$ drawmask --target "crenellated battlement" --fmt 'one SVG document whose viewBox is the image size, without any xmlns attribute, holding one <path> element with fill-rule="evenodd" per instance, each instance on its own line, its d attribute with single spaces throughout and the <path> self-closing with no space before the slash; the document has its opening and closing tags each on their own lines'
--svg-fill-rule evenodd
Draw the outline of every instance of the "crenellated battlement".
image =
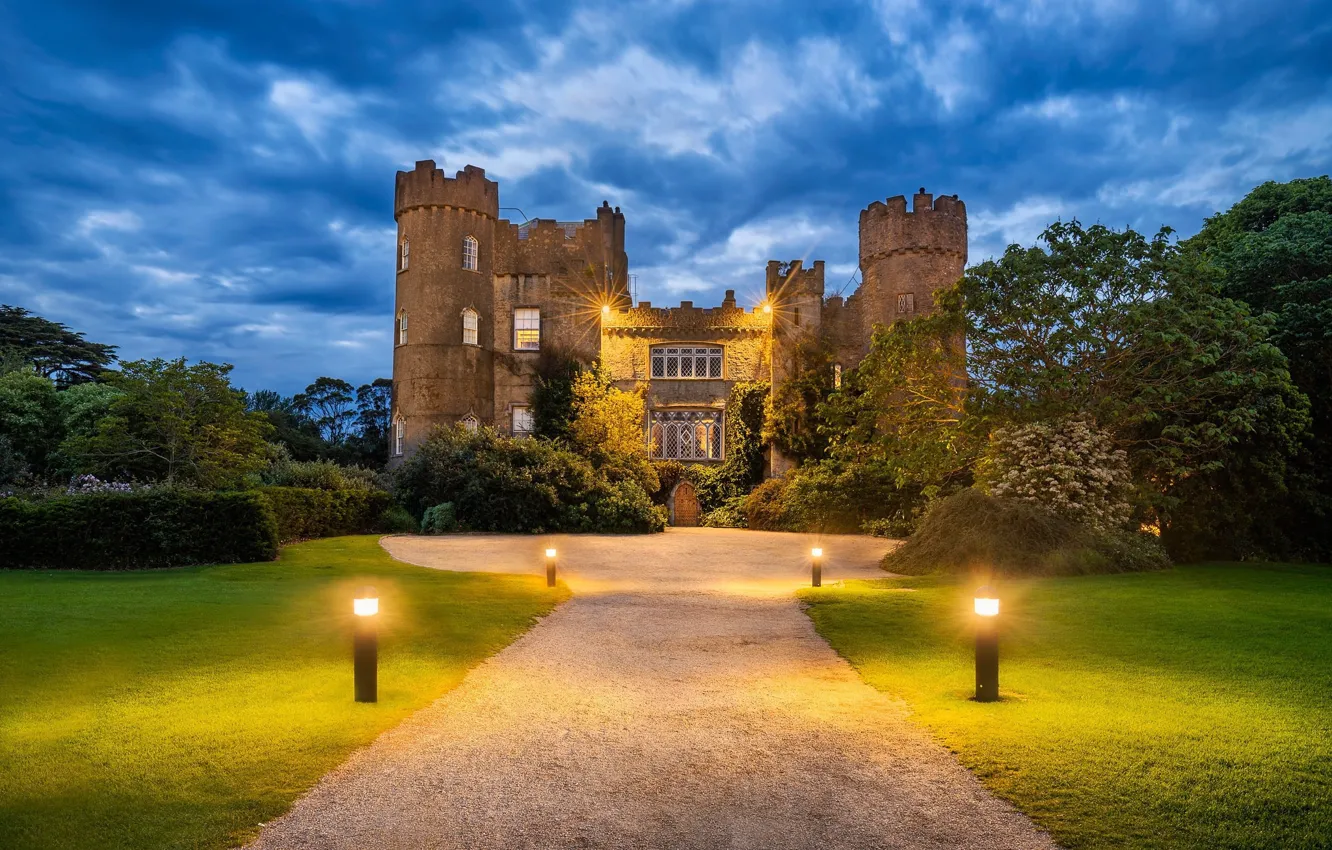
<svg viewBox="0 0 1332 850">
<path fill-rule="evenodd" d="M 410 209 L 441 207 L 469 210 L 494 219 L 498 217 L 498 183 L 486 178 L 484 169 L 468 165 L 451 179 L 430 160 L 416 162 L 415 170 L 408 172 L 400 171 L 396 174 L 395 197 L 395 219 Z"/>
<path fill-rule="evenodd" d="M 605 331 L 641 332 L 645 331 L 656 332 L 676 329 L 685 330 L 767 331 L 771 324 L 771 313 L 766 313 L 757 305 L 750 312 L 737 305 L 733 290 L 728 290 L 721 306 L 708 308 L 695 307 L 692 301 L 682 301 L 678 307 L 653 307 L 650 302 L 640 301 L 637 306 L 624 309 L 613 309 L 602 315 L 602 326 Z"/>
<path fill-rule="evenodd" d="M 816 260 L 810 268 L 805 268 L 802 260 L 797 259 L 785 263 L 775 260 L 769 260 L 766 265 L 765 274 L 765 291 L 769 301 L 777 301 L 808 296 L 822 298 L 824 291 L 824 261 Z"/>
<path fill-rule="evenodd" d="M 912 208 L 908 212 L 906 197 L 901 195 L 873 202 L 861 212 L 859 225 L 861 266 L 865 266 L 867 260 L 902 252 L 957 254 L 966 255 L 967 226 L 965 205 L 956 195 L 935 197 L 922 188 L 912 199 Z"/>
</svg>

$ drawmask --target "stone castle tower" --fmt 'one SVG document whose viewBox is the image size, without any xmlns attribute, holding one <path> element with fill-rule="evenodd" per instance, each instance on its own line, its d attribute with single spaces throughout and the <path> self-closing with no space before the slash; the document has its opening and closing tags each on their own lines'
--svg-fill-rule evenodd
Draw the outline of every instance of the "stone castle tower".
<svg viewBox="0 0 1332 850">
<path fill-rule="evenodd" d="M 394 345 L 392 463 L 411 451 L 437 425 L 489 426 L 518 436 L 531 431 L 530 399 L 540 354 L 553 351 L 589 362 L 599 358 L 622 388 L 647 385 L 645 435 L 656 456 L 706 464 L 724 459 L 724 410 L 732 385 L 741 381 L 783 382 L 797 366 L 796 353 L 803 339 L 822 335 L 835 352 L 837 374 L 858 364 L 868 350 L 874 327 L 933 311 L 935 291 L 960 279 L 967 259 L 966 206 L 956 197 L 916 193 L 909 212 L 904 195 L 873 202 L 861 212 L 859 230 L 861 285 L 850 297 L 825 297 L 824 261 L 767 262 L 762 303 L 742 305 L 729 290 L 720 307 L 654 307 L 648 302 L 630 302 L 624 214 L 605 201 L 593 217 L 578 222 L 534 219 L 518 225 L 500 218 L 499 185 L 471 164 L 449 178 L 431 161 L 421 161 L 413 171 L 397 173 L 395 212 L 398 228 Z M 789 465 L 774 453 L 768 471 L 777 475 Z"/>
</svg>

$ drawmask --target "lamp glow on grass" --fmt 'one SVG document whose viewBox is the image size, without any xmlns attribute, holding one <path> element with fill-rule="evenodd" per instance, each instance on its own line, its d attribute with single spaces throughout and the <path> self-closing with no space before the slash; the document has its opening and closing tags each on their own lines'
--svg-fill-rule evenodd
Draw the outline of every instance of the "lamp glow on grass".
<svg viewBox="0 0 1332 850">
<path fill-rule="evenodd" d="M 6 601 L 0 640 L 0 847 L 85 848 L 227 847 L 242 843 L 350 753 L 457 684 L 469 668 L 505 646 L 568 594 L 550 592 L 537 577 L 439 572 L 393 561 L 370 536 L 320 540 L 285 548 L 278 562 L 136 572 L 0 571 L 0 597 Z M 369 579 L 378 588 L 381 647 L 378 704 L 352 701 L 351 657 L 355 595 Z"/>
<path fill-rule="evenodd" d="M 1327 848 L 1332 831 L 1332 595 L 1332 570 L 1324 566 L 1246 564 L 1186 566 L 1163 572 L 1004 581 L 1004 672 L 999 703 L 979 704 L 971 700 L 973 582 L 955 578 L 884 579 L 800 592 L 818 630 L 874 687 L 906 699 L 915 720 L 935 732 L 988 787 L 1015 804 L 1067 848 Z"/>
</svg>

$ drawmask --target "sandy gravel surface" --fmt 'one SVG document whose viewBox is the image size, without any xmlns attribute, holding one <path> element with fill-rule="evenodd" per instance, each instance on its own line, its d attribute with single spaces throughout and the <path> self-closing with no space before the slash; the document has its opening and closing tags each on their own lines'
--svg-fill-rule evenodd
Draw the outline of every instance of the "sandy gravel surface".
<svg viewBox="0 0 1332 850">
<path fill-rule="evenodd" d="M 429 567 L 541 573 L 540 548 L 555 544 L 574 598 L 468 676 L 462 685 L 358 753 L 264 831 L 253 848 L 706 848 L 1049 848 L 1055 846 L 1025 818 L 988 794 L 948 753 L 907 721 L 904 705 L 873 691 L 817 635 L 790 593 L 808 580 L 808 539 L 799 535 L 674 528 L 656 537 L 388 537 L 383 543 L 395 557 Z M 881 576 L 874 564 L 889 544 L 868 538 L 831 537 L 821 540 L 828 557 L 824 580 Z"/>
</svg>

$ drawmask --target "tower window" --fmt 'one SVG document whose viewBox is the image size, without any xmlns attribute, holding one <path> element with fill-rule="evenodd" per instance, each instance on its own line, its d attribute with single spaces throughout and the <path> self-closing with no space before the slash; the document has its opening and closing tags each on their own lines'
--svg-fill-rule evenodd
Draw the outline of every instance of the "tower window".
<svg viewBox="0 0 1332 850">
<path fill-rule="evenodd" d="M 478 334 L 479 318 L 477 313 L 469 307 L 463 310 L 462 315 L 462 339 L 464 344 L 473 345 L 478 345 Z"/>
<path fill-rule="evenodd" d="M 540 343 L 541 316 L 539 308 L 516 308 L 514 314 L 514 331 L 513 348 L 517 351 L 535 351 L 540 349 Z"/>
<path fill-rule="evenodd" d="M 407 344 L 408 338 L 408 323 L 407 314 L 404 312 L 400 314 L 398 322 L 398 344 L 403 345 Z"/>
<path fill-rule="evenodd" d="M 394 437 L 393 450 L 392 454 L 395 456 L 403 456 L 404 450 L 405 422 L 400 418 L 394 422 Z"/>
<path fill-rule="evenodd" d="M 900 293 L 897 299 L 897 312 L 901 314 L 907 314 L 914 313 L 915 308 L 914 303 L 914 293 Z"/>
<path fill-rule="evenodd" d="M 400 249 L 400 271 L 406 271 L 409 267 L 409 262 L 410 244 L 409 240 L 404 239 L 401 244 Z"/>
<path fill-rule="evenodd" d="M 478 243 L 475 237 L 468 235 L 463 239 L 462 258 L 462 267 L 466 270 L 470 270 L 474 271 L 478 269 Z"/>
<path fill-rule="evenodd" d="M 534 418 L 530 407 L 526 405 L 512 405 L 512 432 L 515 437 L 523 437 L 530 436 L 535 432 Z"/>
<path fill-rule="evenodd" d="M 835 363 L 833 369 L 834 387 L 840 389 L 842 385 L 842 367 L 840 363 Z"/>
<path fill-rule="evenodd" d="M 801 322 L 800 309 L 799 307 L 793 309 L 793 315 L 794 325 L 799 326 Z"/>
</svg>

